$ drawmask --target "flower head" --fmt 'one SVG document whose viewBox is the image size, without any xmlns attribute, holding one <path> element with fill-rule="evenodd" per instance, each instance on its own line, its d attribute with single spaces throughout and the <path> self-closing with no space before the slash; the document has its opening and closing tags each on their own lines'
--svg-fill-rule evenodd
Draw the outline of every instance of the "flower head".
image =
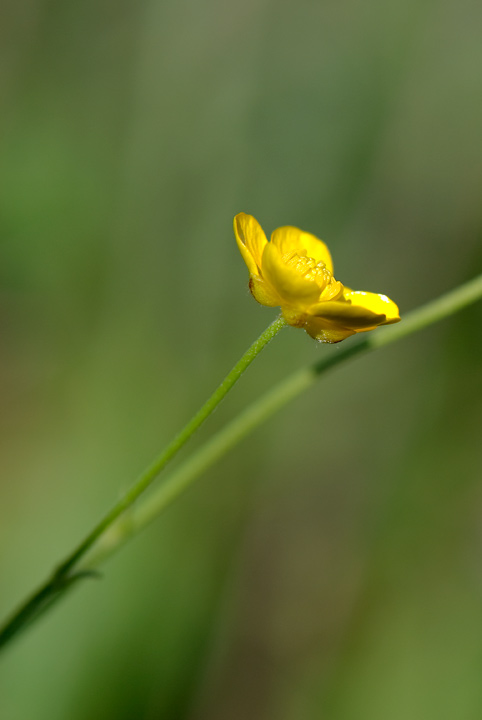
<svg viewBox="0 0 482 720">
<path fill-rule="evenodd" d="M 331 255 L 325 243 L 314 236 L 297 228 L 289 226 L 279 228 L 273 232 L 269 243 L 258 221 L 251 215 L 240 213 L 234 218 L 234 230 L 239 249 L 250 273 L 249 287 L 253 296 L 260 304 L 273 307 L 280 306 L 284 317 L 290 325 L 304 328 L 310 336 L 322 342 L 336 343 L 356 333 L 374 329 L 378 326 L 398 322 L 400 318 L 397 305 L 384 295 L 360 291 L 353 291 L 334 279 Z"/>
</svg>

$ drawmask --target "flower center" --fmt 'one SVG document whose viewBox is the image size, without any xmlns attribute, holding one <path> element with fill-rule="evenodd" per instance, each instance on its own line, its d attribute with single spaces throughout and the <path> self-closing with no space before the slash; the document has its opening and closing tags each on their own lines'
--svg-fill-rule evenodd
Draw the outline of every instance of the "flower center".
<svg viewBox="0 0 482 720">
<path fill-rule="evenodd" d="M 295 252 L 291 252 L 283 256 L 283 261 L 305 279 L 311 281 L 315 281 L 320 288 L 320 292 L 334 281 L 334 277 L 323 262 L 318 262 L 313 258 L 304 255 L 300 255 Z"/>
</svg>

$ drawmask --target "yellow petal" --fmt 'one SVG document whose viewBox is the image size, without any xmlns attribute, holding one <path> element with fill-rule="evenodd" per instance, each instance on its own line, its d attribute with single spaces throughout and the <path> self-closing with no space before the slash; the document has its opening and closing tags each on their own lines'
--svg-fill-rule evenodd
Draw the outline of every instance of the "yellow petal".
<svg viewBox="0 0 482 720">
<path fill-rule="evenodd" d="M 337 343 L 356 333 L 358 331 L 351 329 L 337 326 L 322 318 L 313 316 L 310 316 L 307 320 L 304 326 L 307 333 L 313 338 L 321 342 L 330 343 Z"/>
<path fill-rule="evenodd" d="M 385 295 L 361 291 L 353 291 L 345 288 L 344 293 L 344 298 L 354 306 L 362 307 L 371 311 L 377 314 L 383 314 L 387 317 L 382 324 L 391 324 L 400 321 L 399 309 L 396 304 Z"/>
<path fill-rule="evenodd" d="M 315 281 L 306 279 L 295 270 L 283 262 L 281 254 L 278 248 L 272 243 L 267 243 L 264 250 L 262 260 L 262 275 L 280 297 L 282 301 L 295 306 L 303 306 L 310 305 L 318 300 L 320 293 L 320 289 L 318 285 Z"/>
<path fill-rule="evenodd" d="M 334 325 L 343 328 L 347 328 L 356 331 L 362 329 L 373 328 L 385 322 L 386 318 L 386 314 L 376 313 L 365 307 L 358 305 L 354 305 L 349 302 L 328 301 L 319 303 L 310 307 L 310 314 L 328 321 Z"/>
<path fill-rule="evenodd" d="M 258 221 L 252 216 L 245 213 L 240 213 L 234 217 L 234 230 L 238 246 L 243 257 L 251 273 L 258 274 L 257 268 L 261 268 L 261 259 L 264 248 L 267 243 L 266 237 Z"/>
<path fill-rule="evenodd" d="M 253 274 L 250 276 L 249 287 L 253 296 L 260 304 L 271 307 L 275 307 L 281 305 L 281 299 L 263 278 Z"/>
<path fill-rule="evenodd" d="M 313 258 L 318 262 L 323 262 L 330 272 L 333 273 L 333 265 L 330 253 L 325 243 L 313 235 L 291 226 L 286 226 L 276 229 L 272 234 L 271 241 L 280 251 L 282 255 L 293 252 Z"/>
</svg>

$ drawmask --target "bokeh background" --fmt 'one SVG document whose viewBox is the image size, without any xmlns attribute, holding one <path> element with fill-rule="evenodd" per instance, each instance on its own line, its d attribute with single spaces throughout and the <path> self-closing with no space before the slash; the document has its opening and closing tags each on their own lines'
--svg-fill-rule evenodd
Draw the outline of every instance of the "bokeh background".
<svg viewBox="0 0 482 720">
<path fill-rule="evenodd" d="M 0 615 L 5 616 L 73 546 L 180 427 L 275 314 L 249 297 L 246 270 L 232 238 L 232 215 L 242 210 L 254 214 L 267 230 L 292 223 L 323 237 L 333 250 L 338 278 L 350 286 L 389 294 L 405 312 L 482 272 L 482 202 L 482 11 L 477 0 L 274 1 L 166 0 L 4 0 L 0 9 L 2 118 L 0 180 Z M 0 713 L 1 720 L 312 720 L 445 720 L 482 717 L 482 348 L 480 303 L 440 325 L 337 370 L 239 446 L 166 513 L 105 566 L 102 580 L 83 584 L 0 658 Z M 338 349 L 317 344 L 292 328 L 275 339 L 189 448 L 195 447 L 265 389 L 294 369 Z"/>
</svg>

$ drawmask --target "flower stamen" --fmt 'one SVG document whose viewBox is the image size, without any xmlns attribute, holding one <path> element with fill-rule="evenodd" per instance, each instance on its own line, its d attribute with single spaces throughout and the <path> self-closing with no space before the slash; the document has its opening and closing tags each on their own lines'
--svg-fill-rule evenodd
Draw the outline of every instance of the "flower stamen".
<svg viewBox="0 0 482 720">
<path fill-rule="evenodd" d="M 302 277 L 307 280 L 316 282 L 321 292 L 334 281 L 334 277 L 324 263 L 306 255 L 301 255 L 294 251 L 284 254 L 283 257 L 283 262 L 297 272 Z"/>
</svg>

